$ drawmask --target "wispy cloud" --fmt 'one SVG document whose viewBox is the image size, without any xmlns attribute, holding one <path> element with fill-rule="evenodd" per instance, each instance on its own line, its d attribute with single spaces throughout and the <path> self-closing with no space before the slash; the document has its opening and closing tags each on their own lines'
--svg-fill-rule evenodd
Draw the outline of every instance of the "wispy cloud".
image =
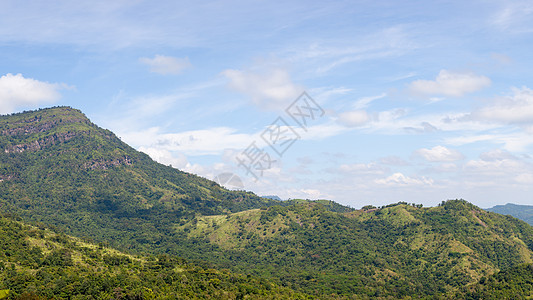
<svg viewBox="0 0 533 300">
<path fill-rule="evenodd" d="M 139 59 L 140 62 L 150 67 L 150 72 L 156 73 L 164 75 L 173 74 L 180 74 L 183 70 L 192 66 L 188 58 L 187 57 L 183 58 L 179 58 L 168 56 L 158 55 L 153 58 L 149 58 L 145 57 Z"/>
<path fill-rule="evenodd" d="M 532 30 L 530 25 L 531 17 L 533 13 L 533 4 L 529 1 L 522 1 L 505 1 L 503 7 L 496 12 L 490 19 L 490 22 L 498 28 L 507 32 L 516 33 L 524 33 L 531 32 Z"/>
<path fill-rule="evenodd" d="M 235 69 L 226 70 L 222 73 L 229 81 L 228 83 L 229 87 L 243 94 L 251 99 L 251 101 L 259 107 L 269 109 L 283 109 L 293 101 L 303 92 L 303 88 L 293 82 L 287 70 L 280 68 L 268 68 L 265 70 L 256 71 L 248 70 L 233 70 Z"/>
<path fill-rule="evenodd" d="M 352 105 L 353 109 L 363 109 L 367 107 L 373 102 L 377 100 L 381 99 L 387 96 L 387 94 L 386 93 L 382 93 L 382 94 L 374 96 L 364 97 L 359 99 Z"/>
<path fill-rule="evenodd" d="M 449 145 L 457 146 L 483 142 L 488 143 L 494 144 L 496 146 L 500 146 L 509 151 L 523 152 L 527 150 L 529 146 L 533 145 L 533 135 L 529 134 L 525 132 L 515 132 L 511 133 L 498 133 L 486 134 L 482 133 L 457 136 L 444 138 L 444 142 Z"/>
<path fill-rule="evenodd" d="M 199 130 L 186 131 L 175 133 L 164 133 L 158 128 L 153 128 L 143 131 L 125 132 L 120 135 L 127 142 L 140 147 L 151 148 L 155 148 L 172 152 L 178 152 L 192 156 L 220 154 L 226 149 L 244 149 L 257 137 L 252 134 L 238 133 L 236 129 L 225 127 L 216 127 Z"/>
<path fill-rule="evenodd" d="M 290 61 L 303 61 L 314 68 L 315 73 L 322 75 L 345 65 L 372 60 L 376 60 L 400 56 L 419 47 L 419 46 L 411 36 L 409 31 L 403 26 L 399 25 L 373 31 L 367 34 L 359 34 L 356 39 L 339 39 L 332 37 L 317 40 L 311 43 L 299 44 L 282 51 L 284 57 L 288 57 Z"/>
<path fill-rule="evenodd" d="M 513 94 L 509 96 L 497 98 L 494 104 L 486 106 L 477 110 L 472 113 L 472 117 L 475 119 L 492 122 L 498 122 L 506 124 L 521 124 L 525 125 L 529 124 L 533 124 L 533 90 L 526 87 L 514 88 L 512 90 Z"/>
<path fill-rule="evenodd" d="M 436 146 L 430 149 L 424 148 L 417 150 L 414 154 L 430 162 L 451 162 L 459 160 L 464 159 L 464 155 L 456 150 L 452 149 L 442 146 Z"/>
<path fill-rule="evenodd" d="M 370 121 L 370 117 L 366 111 L 362 110 L 353 110 L 355 111 L 351 111 L 340 113 L 338 119 L 340 123 L 349 127 L 358 127 L 364 125 Z"/>
<path fill-rule="evenodd" d="M 424 177 L 417 178 L 415 177 L 410 177 L 398 172 L 391 175 L 385 178 L 381 179 L 376 179 L 375 182 L 377 184 L 391 187 L 398 186 L 412 186 L 429 185 L 433 185 L 434 181 L 433 179 Z"/>
</svg>

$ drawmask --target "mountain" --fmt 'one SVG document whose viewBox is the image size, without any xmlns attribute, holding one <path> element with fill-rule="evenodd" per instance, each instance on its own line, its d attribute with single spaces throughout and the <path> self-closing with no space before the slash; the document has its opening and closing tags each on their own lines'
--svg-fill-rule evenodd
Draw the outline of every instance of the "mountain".
<svg viewBox="0 0 533 300">
<path fill-rule="evenodd" d="M 0 217 L 0 289 L 0 300 L 8 296 L 12 299 L 197 299 L 213 298 L 218 299 L 305 299 L 305 295 L 277 285 L 267 280 L 221 270 L 202 268 L 185 262 L 181 259 L 167 255 L 149 256 L 134 256 L 106 247 L 85 242 L 77 238 L 65 235 L 43 225 L 33 226 L 5 217 Z"/>
<path fill-rule="evenodd" d="M 201 269 L 200 281 L 208 289 L 205 280 L 210 269 L 217 270 L 220 282 L 235 282 L 241 291 L 240 283 L 256 285 L 260 291 L 269 286 L 294 296 L 343 299 L 444 298 L 469 292 L 462 287 L 475 287 L 484 278 L 533 262 L 533 227 L 513 217 L 485 211 L 463 200 L 450 200 L 437 207 L 428 207 L 402 202 L 381 207 L 366 206 L 358 210 L 327 200 L 296 200 L 280 201 L 262 198 L 248 192 L 226 190 L 215 182 L 159 164 L 124 143 L 111 132 L 94 125 L 80 111 L 67 107 L 58 107 L 0 117 L 0 211 L 39 228 L 41 223 L 51 225 L 69 235 L 94 244 L 118 249 L 129 255 L 169 255 L 160 261 L 172 261 L 165 267 L 158 263 L 137 268 L 133 257 L 123 258 L 123 254 L 104 259 L 109 253 L 100 255 L 105 264 L 123 266 L 118 269 L 104 269 L 96 278 L 122 278 L 135 284 L 130 290 L 145 289 L 138 281 L 151 281 L 138 274 L 147 272 L 172 286 L 180 276 L 182 258 Z M 45 231 L 34 244 L 33 235 L 15 244 L 5 260 L 18 271 L 24 271 L 15 283 L 9 281 L 14 272 L 4 276 L 4 282 L 13 292 L 36 286 L 35 279 L 52 278 L 47 287 L 60 282 L 75 282 L 68 272 L 54 276 L 63 269 L 51 270 L 52 277 L 34 277 L 49 264 L 54 265 L 64 260 L 63 252 L 39 246 L 50 242 Z M 232 296 L 236 289 L 230 285 L 221 285 L 221 292 Z M 77 242 L 70 257 L 75 262 L 80 260 L 79 248 Z M 82 259 L 82 266 L 91 271 L 90 262 Z M 87 274 L 81 269 L 72 269 L 72 273 Z M 102 263 L 94 256 L 96 266 Z M 171 292 L 172 288 L 166 285 L 165 291 Z M 26 262 L 24 256 L 34 260 Z"/>
<path fill-rule="evenodd" d="M 327 210 L 333 212 L 351 212 L 355 210 L 355 209 L 348 206 L 343 205 L 330 200 L 326 200 L 320 199 L 321 200 L 295 199 L 290 199 L 283 202 L 283 206 L 288 206 L 292 205 L 305 204 L 314 203 L 319 204 Z"/>
<path fill-rule="evenodd" d="M 174 243 L 170 227 L 184 217 L 199 214 L 207 215 L 228 213 L 275 204 L 275 200 L 265 199 L 244 191 L 229 191 L 214 182 L 155 162 L 146 155 L 130 147 L 109 131 L 96 126 L 80 111 L 67 107 L 56 107 L 4 116 L 0 116 L 0 204 L 4 212 L 15 213 L 29 220 L 55 225 L 65 230 L 69 234 L 91 238 L 98 242 L 110 242 L 113 246 L 137 251 L 148 251 L 158 248 L 170 247 Z"/>
<path fill-rule="evenodd" d="M 183 245 L 195 251 L 181 252 L 189 259 L 203 259 L 238 272 L 245 271 L 264 278 L 277 279 L 286 286 L 315 295 L 337 294 L 366 297 L 401 298 L 416 295 L 438 296 L 452 293 L 462 286 L 474 284 L 484 276 L 522 264 L 533 262 L 533 227 L 515 218 L 485 211 L 463 200 L 451 200 L 438 207 L 424 208 L 419 205 L 399 204 L 340 213 L 329 211 L 319 203 L 309 202 L 286 207 L 277 206 L 217 216 L 198 216 L 189 222 L 176 227 L 177 231 L 187 234 L 188 238 Z"/>
<path fill-rule="evenodd" d="M 279 196 L 275 195 L 268 195 L 264 196 L 261 197 L 265 198 L 279 201 L 283 201 Z"/>
<path fill-rule="evenodd" d="M 509 203 L 505 205 L 498 205 L 486 210 L 493 212 L 505 215 L 510 215 L 522 220 L 533 226 L 533 206 L 525 205 L 520 205 Z"/>
</svg>

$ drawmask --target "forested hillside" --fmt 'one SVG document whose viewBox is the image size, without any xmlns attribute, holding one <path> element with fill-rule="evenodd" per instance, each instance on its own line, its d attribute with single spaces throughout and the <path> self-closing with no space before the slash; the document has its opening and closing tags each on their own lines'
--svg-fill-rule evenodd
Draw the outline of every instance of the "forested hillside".
<svg viewBox="0 0 533 300">
<path fill-rule="evenodd" d="M 485 299 L 489 300 L 510 299 L 533 299 L 533 264 L 524 264 L 481 278 L 477 284 L 465 287 L 459 292 L 452 297 L 462 299 Z"/>
<path fill-rule="evenodd" d="M 300 200 L 280 201 L 262 198 L 248 192 L 227 190 L 212 181 L 159 164 L 122 142 L 112 133 L 93 124 L 79 111 L 66 106 L 0 117 L 0 213 L 14 215 L 34 227 L 2 218 L 5 238 L 2 270 L 4 286 L 13 296 L 31 292 L 46 297 L 68 298 L 72 295 L 120 295 L 143 299 L 152 297 L 147 288 L 159 297 L 197 294 L 201 297 L 238 298 L 245 295 L 260 298 L 268 294 L 291 298 L 309 295 L 319 298 L 359 299 L 374 298 L 460 297 L 467 295 L 485 295 L 493 288 L 505 287 L 498 274 L 512 270 L 523 273 L 522 266 L 533 263 L 533 227 L 515 218 L 485 211 L 463 200 L 451 200 L 430 208 L 404 202 L 381 207 L 365 206 L 360 211 L 326 200 Z M 44 228 L 50 225 L 78 239 L 73 239 Z"/>
<path fill-rule="evenodd" d="M 267 280 L 210 268 L 203 268 L 186 263 L 183 259 L 168 255 L 148 256 L 133 256 L 99 245 L 90 244 L 47 228 L 43 225 L 37 226 L 30 226 L 6 217 L 0 217 L 0 299 L 8 296 L 14 299 L 170 299 L 199 299 L 203 298 L 224 299 L 306 299 L 307 296 L 276 285 Z"/>
<path fill-rule="evenodd" d="M 423 208 L 418 205 L 401 204 L 343 213 L 330 212 L 318 203 L 308 203 L 287 207 L 278 206 L 218 216 L 202 216 L 177 226 L 176 231 L 188 236 L 182 245 L 194 251 L 179 251 L 189 259 L 204 259 L 235 270 L 246 270 L 256 275 L 271 278 L 278 278 L 288 286 L 315 294 L 341 293 L 347 295 L 365 295 L 369 297 L 402 297 L 410 295 L 436 295 L 453 292 L 462 286 L 475 283 L 482 277 L 520 264 L 533 262 L 533 227 L 514 218 L 487 212 L 463 200 L 452 200 L 438 207 Z"/>
<path fill-rule="evenodd" d="M 146 155 L 135 150 L 118 139 L 114 134 L 91 123 L 80 111 L 66 107 L 58 107 L 0 117 L 0 203 L 4 212 L 16 213 L 30 220 L 57 225 L 70 234 L 92 238 L 100 242 L 107 241 L 118 247 L 146 251 L 172 243 L 172 233 L 167 229 L 182 217 L 199 213 L 205 215 L 235 212 L 270 205 L 278 201 L 261 198 L 251 193 L 226 190 L 214 182 L 155 162 Z"/>
</svg>

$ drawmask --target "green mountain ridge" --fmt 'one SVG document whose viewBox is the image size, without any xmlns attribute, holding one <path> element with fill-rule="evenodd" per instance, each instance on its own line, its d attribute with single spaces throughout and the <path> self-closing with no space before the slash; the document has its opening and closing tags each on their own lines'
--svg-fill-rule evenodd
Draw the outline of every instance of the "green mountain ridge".
<svg viewBox="0 0 533 300">
<path fill-rule="evenodd" d="M 522 220 L 533 226 L 533 206 L 529 205 L 520 205 L 509 203 L 503 205 L 498 205 L 485 210 L 506 215 L 512 215 L 512 216 Z"/>
<path fill-rule="evenodd" d="M 246 270 L 255 275 L 268 278 L 280 278 L 285 285 L 318 295 L 336 293 L 369 297 L 389 297 L 400 298 L 412 295 L 437 295 L 452 293 L 464 285 L 474 284 L 482 277 L 520 264 L 533 262 L 533 228 L 526 223 L 510 217 L 487 212 L 463 200 L 452 200 L 439 207 L 425 208 L 414 205 L 398 204 L 382 208 L 339 213 L 328 211 L 318 203 L 307 203 L 286 207 L 277 206 L 217 216 L 199 216 L 189 222 L 176 227 L 176 231 L 187 234 L 188 241 L 194 241 L 197 250 L 185 254 L 188 259 L 200 259 L 194 253 L 202 253 L 202 258 L 237 271 Z M 186 247 L 195 247 L 185 242 Z"/>
<path fill-rule="evenodd" d="M 428 208 L 403 202 L 379 208 L 368 206 L 358 210 L 327 200 L 298 200 L 280 201 L 259 197 L 249 192 L 228 190 L 212 181 L 159 164 L 124 143 L 111 132 L 94 125 L 80 111 L 67 107 L 58 107 L 0 117 L 0 212 L 19 216 L 31 224 L 43 223 L 55 226 L 67 234 L 105 245 L 136 255 L 161 254 L 184 258 L 205 270 L 214 268 L 265 280 L 285 292 L 321 298 L 358 299 L 376 298 L 380 299 L 449 298 L 454 294 L 460 299 L 484 278 L 533 262 L 533 227 L 515 218 L 485 211 L 463 200 L 450 200 L 437 207 Z M 38 265 L 27 271 L 32 274 L 42 266 Z"/>
<path fill-rule="evenodd" d="M 203 298 L 222 299 L 310 299 L 314 297 L 290 289 L 261 278 L 248 276 L 223 270 L 209 269 L 190 264 L 181 259 L 167 255 L 149 256 L 130 255 L 101 245 L 95 245 L 58 232 L 41 224 L 34 226 L 23 223 L 7 216 L 0 216 L 0 237 L 2 241 L 0 255 L 0 299 L 8 298 L 15 299 L 84 299 L 88 298 L 109 299 L 199 299 Z M 533 264 L 523 264 L 509 269 L 482 277 L 474 284 L 462 287 L 455 292 L 437 296 L 437 298 L 478 299 L 525 299 L 533 297 Z M 333 295 L 322 295 L 321 298 L 341 299 Z"/>
</svg>

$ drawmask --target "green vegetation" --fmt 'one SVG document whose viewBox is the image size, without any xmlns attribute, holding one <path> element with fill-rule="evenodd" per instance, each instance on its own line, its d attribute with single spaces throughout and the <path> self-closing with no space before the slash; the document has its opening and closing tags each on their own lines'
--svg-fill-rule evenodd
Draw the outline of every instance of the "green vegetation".
<svg viewBox="0 0 533 300">
<path fill-rule="evenodd" d="M 130 256 L 112 249 L 83 242 L 81 240 L 58 233 L 43 226 L 33 227 L 1 216 L 0 221 L 0 240 L 2 240 L 0 256 L 0 299 L 9 297 L 13 299 L 153 299 L 200 299 L 204 298 L 225 299 L 307 299 L 305 295 L 280 286 L 266 280 L 245 275 L 233 274 L 226 270 L 207 269 L 185 263 L 182 259 L 166 255 L 150 256 Z"/>
<path fill-rule="evenodd" d="M 527 205 L 518 205 L 509 203 L 505 205 L 498 205 L 486 210 L 493 212 L 505 215 L 510 215 L 514 217 L 522 220 L 526 222 L 531 225 L 533 225 L 533 206 Z"/>
<path fill-rule="evenodd" d="M 454 296 L 455 298 L 470 299 L 525 299 L 533 299 L 533 264 L 523 264 L 504 271 L 498 272 L 489 276 L 484 277 L 475 285 L 464 288 Z"/>
<path fill-rule="evenodd" d="M 17 214 L 27 219 L 57 226 L 72 235 L 90 238 L 97 242 L 109 242 L 112 246 L 138 252 L 169 248 L 177 242 L 169 228 L 183 218 L 200 214 L 207 215 L 228 213 L 275 204 L 280 202 L 261 198 L 251 193 L 240 191 L 228 191 L 212 181 L 159 164 L 122 142 L 112 133 L 93 124 L 79 111 L 66 107 L 61 107 L 0 117 L 0 205 L 5 212 Z"/>
<path fill-rule="evenodd" d="M 322 205 L 326 210 L 334 212 L 341 212 L 339 213 L 355 211 L 353 210 L 356 210 L 350 207 L 346 206 L 345 206 L 330 200 L 319 200 L 289 199 L 291 200 L 283 201 L 277 205 L 288 206 L 299 204 L 310 203 L 317 203 Z"/>
<path fill-rule="evenodd" d="M 350 299 L 382 298 L 477 298 L 499 287 L 509 295 L 527 295 L 527 264 L 533 263 L 533 227 L 512 217 L 485 211 L 463 200 L 450 200 L 436 207 L 424 208 L 420 205 L 401 202 L 380 207 L 367 206 L 357 210 L 326 200 L 298 200 L 280 201 L 262 198 L 244 191 L 228 191 L 212 181 L 159 164 L 122 142 L 112 133 L 93 124 L 79 111 L 66 107 L 60 107 L 0 117 L 0 208 L 16 219 L 0 219 L 0 237 L 6 241 L 0 254 L 0 297 L 85 298 L 83 297 L 141 299 L 155 297 L 181 298 L 210 297 L 226 299 L 247 298 L 290 298 L 307 297 Z M 520 274 L 509 286 L 506 277 Z"/>
<path fill-rule="evenodd" d="M 398 204 L 378 209 L 361 210 L 345 213 L 330 212 L 318 203 L 305 203 L 287 207 L 276 206 L 226 215 L 212 216 L 199 216 L 187 223 L 176 226 L 176 231 L 187 235 L 188 239 L 184 240 L 183 246 L 194 251 L 179 251 L 187 259 L 203 259 L 238 272 L 246 271 L 258 276 L 279 280 L 280 284 L 299 290 L 318 295 L 335 293 L 349 296 L 390 297 L 398 298 L 415 295 L 427 295 L 436 296 L 457 291 L 461 286 L 474 284 L 482 277 L 519 264 L 533 262 L 533 227 L 513 218 L 487 212 L 463 200 L 452 200 L 439 207 L 425 208 L 416 205 Z"/>
</svg>

